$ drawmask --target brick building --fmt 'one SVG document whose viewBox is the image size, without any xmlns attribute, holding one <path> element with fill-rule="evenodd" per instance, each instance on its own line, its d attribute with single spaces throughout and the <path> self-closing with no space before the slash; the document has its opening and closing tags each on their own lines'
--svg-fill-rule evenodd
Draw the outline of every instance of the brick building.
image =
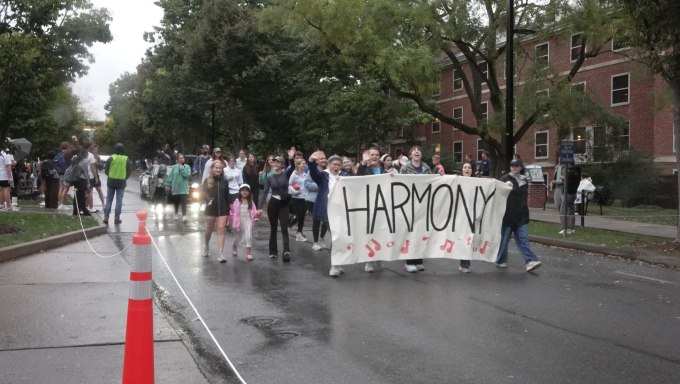
<svg viewBox="0 0 680 384">
<path fill-rule="evenodd" d="M 654 154 L 655 160 L 666 174 L 676 170 L 671 105 L 668 100 L 664 106 L 655 100 L 655 94 L 660 94 L 664 86 L 663 80 L 651 74 L 624 56 L 631 49 L 617 46 L 615 41 L 609 41 L 596 58 L 587 58 L 571 84 L 581 84 L 598 97 L 613 113 L 625 116 L 630 124 L 621 137 L 622 145 L 639 148 Z M 467 153 L 479 159 L 484 148 L 483 143 L 479 137 L 466 134 L 445 123 L 435 121 L 412 129 L 421 146 L 437 146 L 446 153 L 452 152 L 455 161 L 460 162 Z M 470 126 L 477 125 L 468 96 L 450 60 L 446 57 L 441 59 L 442 71 L 440 93 L 433 96 L 442 112 L 453 117 Z M 545 130 L 535 125 L 524 136 L 515 149 L 521 156 L 526 166 L 533 164 L 543 167 L 544 173 L 552 174 L 560 140 L 568 137 L 558 137 L 557 128 Z M 547 61 L 563 75 L 568 74 L 581 48 L 578 44 L 581 36 L 575 35 L 567 42 L 529 40 L 525 41 L 525 50 L 533 50 L 536 57 Z M 604 127 L 584 126 L 572 129 L 571 137 L 575 142 L 576 162 L 585 162 L 592 153 L 592 148 L 598 145 Z M 389 149 L 392 156 L 407 154 L 410 147 L 398 133 L 391 138 Z M 505 89 L 504 60 L 502 55 L 497 64 L 498 81 L 501 89 Z M 470 66 L 462 58 L 461 63 L 468 79 L 472 78 Z M 487 86 L 482 84 L 482 101 L 489 99 L 488 91 L 484 92 Z M 519 72 L 522 66 L 518 64 L 527 58 L 517 57 Z M 490 104 L 486 104 L 488 113 L 494 113 Z M 520 82 L 518 90 L 523 86 L 520 72 Z"/>
</svg>

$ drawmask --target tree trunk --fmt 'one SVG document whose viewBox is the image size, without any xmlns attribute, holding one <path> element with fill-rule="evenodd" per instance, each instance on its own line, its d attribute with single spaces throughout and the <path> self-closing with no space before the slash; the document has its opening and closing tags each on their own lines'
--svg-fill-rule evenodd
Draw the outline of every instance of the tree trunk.
<svg viewBox="0 0 680 384">
<path fill-rule="evenodd" d="M 680 164 L 680 150 L 675 148 L 680 144 L 680 79 L 676 79 L 668 82 L 672 93 L 672 97 L 674 130 L 673 134 L 674 136 L 674 147 L 676 158 L 676 170 Z M 680 242 L 680 219 L 678 222 L 675 242 Z M 678 176 L 679 197 L 678 208 L 680 214 L 680 172 Z"/>
</svg>

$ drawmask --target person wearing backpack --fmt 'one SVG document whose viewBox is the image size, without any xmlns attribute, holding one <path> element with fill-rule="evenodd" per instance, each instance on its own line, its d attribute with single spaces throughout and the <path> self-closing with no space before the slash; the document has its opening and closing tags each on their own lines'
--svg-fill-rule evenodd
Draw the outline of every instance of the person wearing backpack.
<svg viewBox="0 0 680 384">
<path fill-rule="evenodd" d="M 87 198 L 90 192 L 89 174 L 88 172 L 90 165 L 88 158 L 88 152 L 80 148 L 72 158 L 70 166 L 65 173 L 65 180 L 75 187 L 75 196 L 73 208 L 73 215 L 78 216 L 81 211 L 80 216 L 92 216 L 87 208 Z"/>
<path fill-rule="evenodd" d="M 44 186 L 45 204 L 45 208 L 54 209 L 58 207 L 58 197 L 60 185 L 60 176 L 54 167 L 53 161 L 57 154 L 53 151 L 49 151 L 46 158 L 40 165 L 40 175 L 42 179 L 42 185 Z"/>
<path fill-rule="evenodd" d="M 53 161 L 53 168 L 57 171 L 59 178 L 58 203 L 57 209 L 61 210 L 68 209 L 64 204 L 70 185 L 66 184 L 64 178 L 64 174 L 69 164 L 66 158 L 69 148 L 69 144 L 66 142 L 62 142 L 60 146 L 61 152 L 56 155 Z"/>
<path fill-rule="evenodd" d="M 130 176 L 132 169 L 132 165 L 127 156 L 124 155 L 125 149 L 122 143 L 119 143 L 114 146 L 114 153 L 107 161 L 105 167 L 105 173 L 108 177 L 107 184 L 106 204 L 104 210 L 104 217 L 103 222 L 108 225 L 110 212 L 111 212 L 114 194 L 116 198 L 116 204 L 114 220 L 114 224 L 121 224 L 120 218 L 124 193 L 126 186 L 126 181 Z"/>
</svg>

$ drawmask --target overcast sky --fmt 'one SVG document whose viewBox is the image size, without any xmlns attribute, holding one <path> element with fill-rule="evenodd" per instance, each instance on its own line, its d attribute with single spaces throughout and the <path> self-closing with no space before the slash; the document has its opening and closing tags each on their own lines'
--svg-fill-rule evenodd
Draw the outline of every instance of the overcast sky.
<svg viewBox="0 0 680 384">
<path fill-rule="evenodd" d="M 153 0 L 91 0 L 96 8 L 107 8 L 111 13 L 113 20 L 110 25 L 113 41 L 108 44 L 96 44 L 91 49 L 96 61 L 90 65 L 89 74 L 77 80 L 73 88 L 76 94 L 86 99 L 89 111 L 99 120 L 105 120 L 105 112 L 104 106 L 108 101 L 108 86 L 125 72 L 134 72 L 145 52 L 152 45 L 143 41 L 143 32 L 152 31 L 154 25 L 158 27 L 163 14 L 162 9 L 156 6 Z"/>
</svg>

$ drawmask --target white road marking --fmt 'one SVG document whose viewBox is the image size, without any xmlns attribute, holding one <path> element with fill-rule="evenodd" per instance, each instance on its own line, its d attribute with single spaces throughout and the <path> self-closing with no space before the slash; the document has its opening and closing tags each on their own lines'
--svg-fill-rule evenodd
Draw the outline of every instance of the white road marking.
<svg viewBox="0 0 680 384">
<path fill-rule="evenodd" d="M 672 282 L 658 279 L 631 274 L 618 271 L 614 272 L 616 273 L 634 277 L 651 280 L 653 281 L 657 281 L 662 283 L 666 283 L 678 285 L 678 283 L 676 282 Z"/>
</svg>

